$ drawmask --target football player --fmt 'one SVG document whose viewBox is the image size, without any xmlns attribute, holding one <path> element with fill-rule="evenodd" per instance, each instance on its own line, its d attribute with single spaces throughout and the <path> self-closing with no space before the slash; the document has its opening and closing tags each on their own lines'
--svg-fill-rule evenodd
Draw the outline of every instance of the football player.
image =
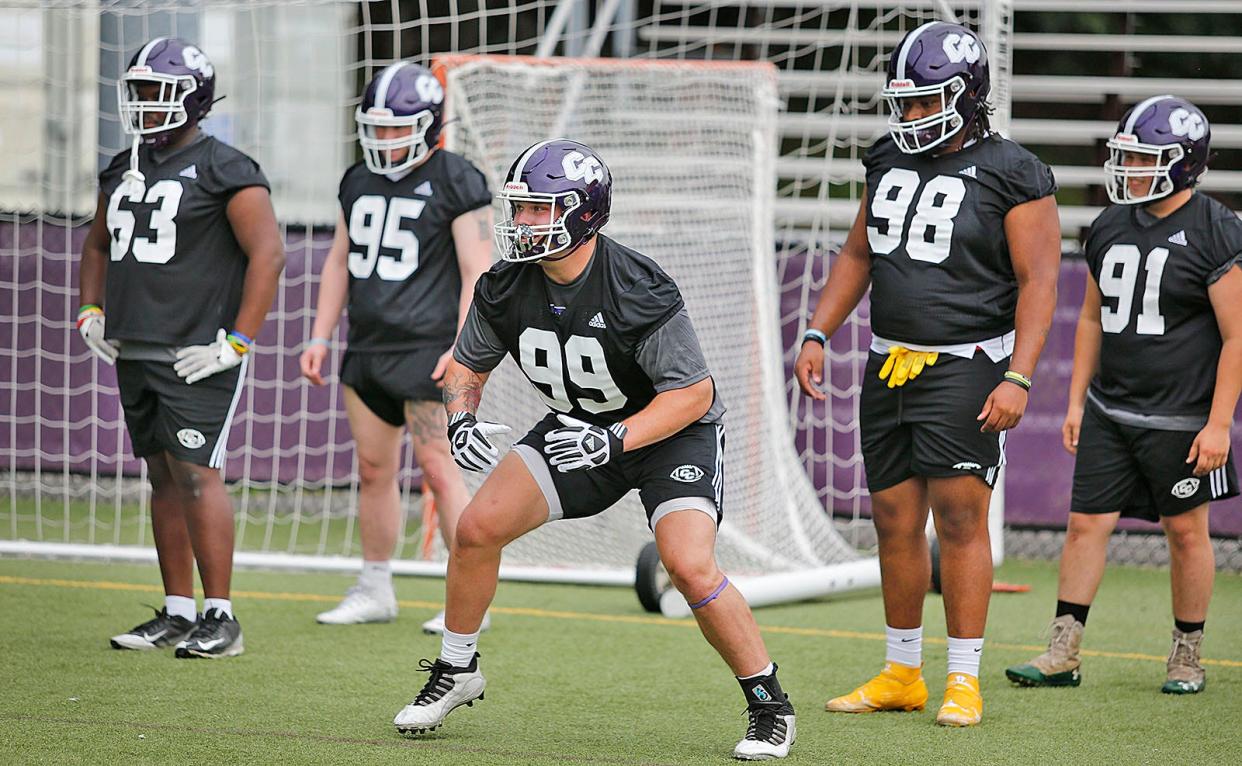
<svg viewBox="0 0 1242 766">
<path fill-rule="evenodd" d="M 454 528 L 470 496 L 449 451 L 440 388 L 460 321 L 464 320 L 477 277 L 491 266 L 492 231 L 491 195 L 481 172 L 461 156 L 438 148 L 445 94 L 438 79 L 424 67 L 402 61 L 382 69 L 367 86 L 355 116 L 364 159 L 345 171 L 339 190 L 340 213 L 333 243 L 322 270 L 315 323 L 300 362 L 304 377 L 321 386 L 330 338 L 346 303 L 349 309 L 348 345 L 340 370 L 346 410 L 359 458 L 358 516 L 364 566 L 358 580 L 338 606 L 317 616 L 321 624 L 347 624 L 391 621 L 397 614 L 390 564 L 402 520 L 397 479 L 403 427 L 408 427 L 415 456 L 433 495 L 443 541 L 451 551 Z M 443 628 L 443 612 L 424 623 L 424 631 L 439 633 Z"/>
<path fill-rule="evenodd" d="M 931 566 L 924 526 L 930 506 L 941 548 L 941 571 L 948 636 L 948 677 L 936 723 L 949 726 L 974 726 L 983 717 L 978 672 L 992 578 L 992 557 L 986 518 L 992 489 L 1004 460 L 1004 433 L 1018 424 L 1026 408 L 1031 381 L 1053 315 L 1060 255 L 1060 232 L 1051 170 L 1028 151 L 988 129 L 988 54 L 974 33 L 956 24 L 932 21 L 909 32 L 892 53 L 882 96 L 890 108 L 889 135 L 878 140 L 865 155 L 866 183 L 863 201 L 806 331 L 794 371 L 805 394 L 823 400 L 824 344 L 854 309 L 870 285 L 872 339 L 860 400 L 861 445 L 878 539 L 887 629 L 886 665 L 881 673 L 849 694 L 828 701 L 828 711 L 922 710 L 929 692 L 922 676 L 922 611 Z"/>
<path fill-rule="evenodd" d="M 495 228 L 503 261 L 481 277 L 447 372 L 444 392 L 453 456 L 464 469 L 492 472 L 461 516 L 448 566 L 446 624 L 439 659 L 421 666 L 431 674 L 423 689 L 393 720 L 400 732 L 419 733 L 436 728 L 453 709 L 482 698 L 486 684 L 476 648 L 481 620 L 495 593 L 502 548 L 508 543 L 548 522 L 593 516 L 607 509 L 632 489 L 638 489 L 664 564 L 674 585 L 687 599 L 702 631 L 738 678 L 748 705 L 749 729 L 732 754 L 741 759 L 784 757 L 795 738 L 794 715 L 746 602 L 715 564 L 714 543 L 723 508 L 723 410 L 677 285 L 650 259 L 598 233 L 609 219 L 612 179 L 602 159 L 589 146 L 557 138 L 530 146 L 513 162 L 500 195 L 504 218 Z M 491 438 L 509 427 L 475 419 L 485 382 L 506 354 L 512 357 L 551 411 L 502 458 Z"/>
<path fill-rule="evenodd" d="M 121 401 L 135 456 L 145 459 L 151 487 L 152 528 L 165 590 L 165 605 L 152 619 L 111 639 L 113 648 L 144 650 L 176 645 L 176 657 L 228 657 L 243 653 L 243 637 L 230 600 L 234 529 L 232 506 L 219 472 L 224 462 L 230 422 L 241 393 L 253 342 L 273 301 L 284 262 L 283 245 L 270 200 L 268 182 L 254 160 L 199 129 L 214 102 L 214 67 L 200 49 L 182 40 L 157 37 L 140 48 L 117 83 L 122 128 L 134 137 L 131 149 L 117 155 L 100 175 L 99 207 L 84 242 L 79 274 L 81 306 L 76 325 L 89 348 L 103 363 L 115 364 Z M 201 617 L 197 613 L 192 585 L 196 561 L 205 595 Z"/>
<path fill-rule="evenodd" d="M 1109 145 L 1105 187 L 1113 204 L 1095 219 L 1086 237 L 1087 287 L 1078 324 L 1068 409 L 1062 430 L 1064 448 L 1076 457 L 1068 530 L 1061 558 L 1057 605 L 1048 650 L 1028 663 L 1007 668 L 1007 677 L 1023 686 L 1077 686 L 1081 683 L 1080 647 L 1088 614 L 1103 575 L 1109 538 L 1120 516 L 1160 522 L 1169 543 L 1174 627 L 1163 692 L 1180 695 L 1203 691 L 1206 676 L 1198 658 L 1216 568 L 1209 533 L 1209 502 L 1238 495 L 1238 480 L 1230 455 L 1230 428 L 1242 381 L 1242 224 L 1230 208 L 1194 189 L 1209 160 L 1210 127 L 1201 110 L 1184 99 L 1165 94 L 1144 100 L 1125 113 Z"/>
</svg>

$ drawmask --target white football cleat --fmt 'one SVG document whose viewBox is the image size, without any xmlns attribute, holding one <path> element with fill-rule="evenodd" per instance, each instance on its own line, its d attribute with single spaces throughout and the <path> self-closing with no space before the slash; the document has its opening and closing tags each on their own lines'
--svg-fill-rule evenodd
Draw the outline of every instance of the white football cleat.
<svg viewBox="0 0 1242 766">
<path fill-rule="evenodd" d="M 419 669 L 430 672 L 429 679 L 414 700 L 403 708 L 394 718 L 394 724 L 400 734 L 421 734 L 429 732 L 440 726 L 448 714 L 462 705 L 472 706 L 475 700 L 483 700 L 486 680 L 478 668 L 479 653 L 475 653 L 469 665 L 464 668 L 455 667 L 439 659 L 432 663 L 424 659 L 420 661 Z"/>
<path fill-rule="evenodd" d="M 355 585 L 348 590 L 346 596 L 339 605 L 332 609 L 318 614 L 316 619 L 319 624 L 334 624 L 338 625 L 391 622 L 396 618 L 398 609 L 395 595 L 391 589 L 382 591 L 367 588 L 361 585 Z"/>
<path fill-rule="evenodd" d="M 427 634 L 443 634 L 445 627 L 445 611 L 441 609 L 434 617 L 423 623 L 422 628 L 423 632 Z M 490 613 L 486 611 L 479 629 L 480 632 L 487 631 L 490 627 Z"/>
<path fill-rule="evenodd" d="M 736 746 L 733 752 L 733 758 L 740 760 L 761 760 L 786 758 L 796 737 L 795 715 L 789 706 L 774 705 L 748 709 L 749 725 L 746 735 Z M 784 714 L 784 710 L 788 710 L 788 714 Z"/>
</svg>

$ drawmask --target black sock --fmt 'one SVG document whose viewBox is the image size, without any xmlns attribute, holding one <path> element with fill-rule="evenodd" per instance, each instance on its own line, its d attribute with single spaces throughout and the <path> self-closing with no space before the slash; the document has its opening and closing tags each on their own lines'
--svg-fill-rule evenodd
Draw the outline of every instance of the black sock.
<svg viewBox="0 0 1242 766">
<path fill-rule="evenodd" d="M 769 675 L 738 679 L 747 703 L 748 707 L 752 707 L 779 704 L 788 704 L 786 695 L 783 691 L 777 678 L 776 672 L 777 666 L 773 663 L 773 671 Z"/>
<path fill-rule="evenodd" d="M 1059 617 L 1067 614 L 1072 615 L 1074 619 L 1085 626 L 1090 606 L 1089 604 L 1084 605 L 1058 600 L 1057 603 L 1055 616 Z"/>
<path fill-rule="evenodd" d="M 1180 631 L 1184 633 L 1190 633 L 1203 630 L 1206 621 L 1191 622 L 1183 621 L 1175 618 L 1175 627 Z"/>
</svg>

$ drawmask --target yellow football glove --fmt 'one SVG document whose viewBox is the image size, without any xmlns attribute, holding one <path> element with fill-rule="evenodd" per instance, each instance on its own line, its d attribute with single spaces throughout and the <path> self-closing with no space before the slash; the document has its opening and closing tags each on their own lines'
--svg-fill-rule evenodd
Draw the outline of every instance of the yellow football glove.
<svg viewBox="0 0 1242 766">
<path fill-rule="evenodd" d="M 938 358 L 938 352 L 915 351 L 901 346 L 893 346 L 888 351 L 889 355 L 879 373 L 879 378 L 883 380 L 887 379 L 889 388 L 899 387 L 918 376 L 926 366 L 934 366 Z"/>
</svg>

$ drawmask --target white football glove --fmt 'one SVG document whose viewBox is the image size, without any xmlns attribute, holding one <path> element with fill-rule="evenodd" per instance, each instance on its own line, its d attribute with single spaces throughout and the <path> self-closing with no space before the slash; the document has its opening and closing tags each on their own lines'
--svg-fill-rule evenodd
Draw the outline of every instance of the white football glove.
<svg viewBox="0 0 1242 766">
<path fill-rule="evenodd" d="M 77 319 L 77 327 L 88 348 L 103 362 L 110 365 L 114 364 L 119 352 L 119 346 L 116 342 L 106 340 L 104 336 L 105 330 L 105 317 L 103 311 L 96 306 L 82 308 L 79 312 Z"/>
<path fill-rule="evenodd" d="M 175 372 L 189 385 L 237 366 L 241 363 L 242 357 L 227 339 L 227 332 L 223 329 L 219 329 L 215 341 L 209 344 L 182 348 L 176 354 L 178 360 L 174 365 Z"/>
<path fill-rule="evenodd" d="M 566 415 L 558 415 L 558 420 L 566 427 L 553 430 L 546 434 L 544 452 L 549 458 L 549 464 L 563 472 L 600 467 L 624 451 L 624 438 L 628 431 L 627 427 L 620 423 L 615 423 L 606 428 L 590 424 Z"/>
<path fill-rule="evenodd" d="M 486 472 L 492 470 L 499 463 L 499 451 L 487 437 L 512 430 L 509 426 L 484 421 L 480 423 L 473 414 L 465 411 L 460 411 L 451 416 L 448 423 L 448 435 L 451 453 L 456 463 L 463 469 L 475 472 Z"/>
</svg>

